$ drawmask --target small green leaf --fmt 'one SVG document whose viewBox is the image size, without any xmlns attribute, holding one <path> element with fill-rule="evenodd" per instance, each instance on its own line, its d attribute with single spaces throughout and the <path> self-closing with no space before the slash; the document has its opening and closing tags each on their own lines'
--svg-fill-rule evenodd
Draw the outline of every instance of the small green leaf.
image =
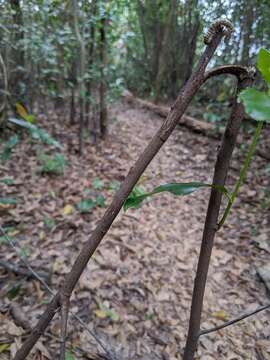
<svg viewBox="0 0 270 360">
<path fill-rule="evenodd" d="M 53 218 L 45 217 L 44 222 L 44 226 L 45 224 L 46 228 L 50 229 L 54 228 L 56 224 L 54 219 Z"/>
<path fill-rule="evenodd" d="M 96 199 L 95 202 L 95 203 L 101 207 L 105 207 L 106 206 L 105 201 L 105 197 L 101 194 L 99 194 Z"/>
<path fill-rule="evenodd" d="M 103 185 L 104 187 L 104 183 L 101 179 L 97 178 L 94 178 L 92 183 L 93 187 L 93 188 L 97 190 L 102 189 Z"/>
<path fill-rule="evenodd" d="M 5 162 L 6 161 L 9 159 L 15 146 L 16 146 L 19 140 L 19 139 L 18 135 L 14 135 L 10 137 L 8 141 L 4 147 L 3 152 L 1 155 L 1 160 Z"/>
<path fill-rule="evenodd" d="M 17 204 L 17 200 L 14 198 L 0 198 L 0 206 L 3 205 L 1 206 L 15 205 Z"/>
<path fill-rule="evenodd" d="M 8 121 L 14 124 L 24 128 L 28 130 L 33 139 L 42 141 L 46 144 L 54 146 L 56 148 L 62 148 L 61 144 L 50 136 L 46 131 L 40 128 L 35 125 L 28 122 L 24 120 L 15 118 L 9 118 Z"/>
<path fill-rule="evenodd" d="M 1 353 L 10 348 L 11 344 L 4 344 L 6 343 L 0 345 L 0 353 Z"/>
<path fill-rule="evenodd" d="M 3 243 L 8 243 L 7 238 L 4 236 L 0 236 L 0 244 Z"/>
<path fill-rule="evenodd" d="M 18 296 L 19 293 L 21 288 L 21 284 L 16 284 L 18 285 L 15 285 L 8 289 L 7 294 L 7 295 L 9 299 L 10 300 L 11 300 Z"/>
<path fill-rule="evenodd" d="M 72 352 L 67 351 L 69 352 L 66 352 L 65 356 L 65 360 L 75 360 L 75 359 L 71 353 Z"/>
<path fill-rule="evenodd" d="M 255 89 L 252 88 L 248 88 L 240 93 L 239 97 L 240 99 L 243 103 L 245 107 L 246 112 L 254 119 L 258 121 L 261 121 L 270 122 L 270 96 L 269 96 L 265 93 L 260 92 Z"/>
<path fill-rule="evenodd" d="M 156 194 L 163 192 L 168 192 L 174 195 L 181 196 L 188 195 L 201 188 L 210 187 L 213 185 L 199 182 L 191 182 L 189 183 L 172 183 L 166 184 L 156 187 L 153 191 L 149 192 L 142 192 L 142 189 L 136 190 L 137 194 L 132 191 L 127 199 L 124 204 L 124 210 L 127 210 L 129 208 L 138 208 L 142 202 L 144 200 L 148 197 L 150 197 Z M 226 188 L 222 186 L 215 186 L 216 189 L 224 194 L 229 198 L 228 192 Z"/>
<path fill-rule="evenodd" d="M 91 199 L 82 199 L 77 206 L 79 211 L 82 213 L 86 213 L 89 212 L 95 207 L 96 203 Z"/>
<path fill-rule="evenodd" d="M 25 258 L 29 257 L 30 253 L 29 247 L 28 249 L 25 245 L 24 248 L 23 246 L 20 250 L 20 253 L 21 257 Z"/>
<path fill-rule="evenodd" d="M 39 157 L 39 161 L 41 165 L 40 169 L 39 169 L 42 174 L 55 175 L 63 175 L 66 162 L 64 157 L 63 154 L 58 153 L 51 156 L 45 154 L 41 154 Z"/>
<path fill-rule="evenodd" d="M 14 183 L 14 179 L 10 177 L 6 177 L 8 178 L 5 178 L 1 180 L 0 181 L 0 182 L 5 184 L 6 185 L 13 185 Z"/>
<path fill-rule="evenodd" d="M 257 65 L 265 81 L 270 85 L 270 52 L 263 48 L 261 48 L 258 55 L 258 60 Z"/>
<path fill-rule="evenodd" d="M 108 308 L 105 304 L 101 303 L 99 303 L 99 310 L 96 310 L 95 312 L 97 316 L 102 318 L 103 316 L 104 318 L 106 317 L 110 318 L 113 321 L 117 321 L 119 320 L 119 316 L 117 312 L 113 309 L 112 308 Z"/>
<path fill-rule="evenodd" d="M 120 182 L 116 180 L 112 180 L 114 181 L 111 181 L 109 185 L 109 189 L 110 191 L 114 191 L 118 190 L 120 186 Z"/>
</svg>

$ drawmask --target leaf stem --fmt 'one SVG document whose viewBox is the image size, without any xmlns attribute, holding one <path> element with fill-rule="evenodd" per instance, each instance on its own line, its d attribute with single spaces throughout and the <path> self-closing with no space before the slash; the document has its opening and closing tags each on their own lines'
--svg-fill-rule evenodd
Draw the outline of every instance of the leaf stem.
<svg viewBox="0 0 270 360">
<path fill-rule="evenodd" d="M 248 150 L 242 169 L 241 169 L 238 181 L 237 181 L 233 192 L 222 217 L 218 225 L 218 229 L 220 229 L 223 225 L 224 224 L 233 204 L 239 192 L 240 188 L 246 177 L 248 169 L 254 154 L 258 140 L 262 130 L 263 124 L 263 122 L 258 122 L 253 138 Z"/>
</svg>

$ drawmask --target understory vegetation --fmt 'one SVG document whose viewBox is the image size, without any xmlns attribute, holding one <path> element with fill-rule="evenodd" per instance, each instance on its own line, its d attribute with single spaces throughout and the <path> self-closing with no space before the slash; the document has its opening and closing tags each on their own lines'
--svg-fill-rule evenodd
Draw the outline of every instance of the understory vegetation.
<svg viewBox="0 0 270 360">
<path fill-rule="evenodd" d="M 0 343 L 0 359 L 121 360 L 269 359 L 270 355 L 269 324 L 269 278 L 270 143 L 269 138 L 270 106 L 270 6 L 267 0 L 214 1 L 188 0 L 121 0 L 111 1 L 9 0 L 0 2 Z"/>
</svg>

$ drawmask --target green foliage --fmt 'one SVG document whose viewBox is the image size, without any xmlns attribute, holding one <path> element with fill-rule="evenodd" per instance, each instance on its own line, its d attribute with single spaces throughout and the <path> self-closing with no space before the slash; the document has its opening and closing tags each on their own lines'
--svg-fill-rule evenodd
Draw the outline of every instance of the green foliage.
<svg viewBox="0 0 270 360">
<path fill-rule="evenodd" d="M 65 168 L 66 162 L 64 156 L 61 154 L 55 154 L 51 156 L 44 154 L 43 154 L 39 156 L 39 161 L 41 165 L 39 170 L 42 174 L 55 175 L 63 175 L 64 171 L 64 166 Z"/>
<path fill-rule="evenodd" d="M 265 81 L 270 85 L 270 52 L 263 48 L 259 50 L 258 61 L 257 65 Z"/>
<path fill-rule="evenodd" d="M 1 155 L 1 160 L 4 162 L 10 159 L 11 155 L 13 150 L 17 144 L 19 140 L 19 139 L 18 135 L 14 134 L 16 135 L 11 136 L 8 141 L 5 145 L 3 151 Z"/>
<path fill-rule="evenodd" d="M 10 177 L 6 177 L 8 178 L 4 178 L 0 180 L 0 182 L 5 184 L 6 185 L 13 185 L 14 183 L 14 179 Z"/>
<path fill-rule="evenodd" d="M 101 318 L 109 318 L 113 321 L 117 321 L 119 320 L 119 316 L 117 312 L 113 309 L 111 309 L 104 304 L 103 303 L 99 303 L 99 310 L 96 310 L 95 312 L 96 316 L 100 317 Z"/>
<path fill-rule="evenodd" d="M 46 228 L 50 229 L 50 230 L 54 228 L 56 224 L 54 219 L 53 218 L 45 217 L 44 220 L 44 224 L 46 227 Z"/>
<path fill-rule="evenodd" d="M 90 212 L 97 206 L 102 207 L 106 207 L 104 195 L 100 194 L 94 200 L 90 198 L 83 199 L 79 202 L 77 206 L 78 210 L 82 213 L 86 213 Z"/>
<path fill-rule="evenodd" d="M 13 236 L 15 230 L 16 232 L 16 228 L 14 227 L 5 227 L 4 231 L 7 236 L 4 235 L 0 236 L 0 244 L 3 243 L 8 243 L 8 238 L 12 240 L 14 239 Z M 1 208 L 1 204 L 0 202 L 0 206 Z"/>
<path fill-rule="evenodd" d="M 78 204 L 77 206 L 79 211 L 82 213 L 87 213 L 91 211 L 95 208 L 96 204 L 92 199 L 82 199 Z"/>
<path fill-rule="evenodd" d="M 101 194 L 99 194 L 96 198 L 95 202 L 96 202 L 97 205 L 101 207 L 105 207 L 106 206 L 105 201 L 105 197 Z"/>
<path fill-rule="evenodd" d="M 17 204 L 17 200 L 15 198 L 3 197 L 1 198 L 0 199 L 0 206 L 4 206 L 15 205 Z"/>
<path fill-rule="evenodd" d="M 268 91 L 268 94 L 261 92 L 251 88 L 248 88 L 240 93 L 239 98 L 244 104 L 246 112 L 255 120 L 258 122 L 257 126 L 254 133 L 251 143 L 248 149 L 247 154 L 240 172 L 239 177 L 236 183 L 233 191 L 229 201 L 225 209 L 222 217 L 219 223 L 219 228 L 223 225 L 238 194 L 241 186 L 245 179 L 258 142 L 264 122 L 270 122 L 270 95 Z M 261 49 L 258 58 L 257 65 L 261 72 L 266 82 L 270 85 L 269 80 L 270 54 L 267 50 Z"/>
<path fill-rule="evenodd" d="M 43 142 L 44 143 L 60 149 L 62 148 L 61 144 L 50 136 L 46 131 L 40 128 L 35 125 L 21 119 L 13 118 L 9 118 L 8 121 L 23 128 L 27 129 L 30 134 L 34 140 L 38 140 Z"/>
<path fill-rule="evenodd" d="M 270 177 L 270 165 L 269 163 L 266 167 L 265 172 L 266 170 L 266 172 Z"/>
<path fill-rule="evenodd" d="M 114 180 L 110 182 L 109 186 L 109 190 L 112 191 L 116 191 L 118 190 L 120 186 L 120 182 L 115 180 Z"/>
<path fill-rule="evenodd" d="M 75 360 L 75 359 L 71 352 L 67 351 L 69 352 L 66 352 L 65 356 L 65 360 Z"/>
<path fill-rule="evenodd" d="M 181 196 L 187 195 L 192 193 L 201 188 L 211 188 L 213 185 L 199 182 L 191 182 L 189 183 L 171 183 L 159 186 L 155 188 L 150 192 L 145 192 L 141 186 L 136 186 L 128 197 L 124 204 L 124 210 L 127 210 L 129 208 L 138 208 L 140 205 L 146 198 L 162 192 L 168 192 L 174 195 Z M 224 194 L 228 197 L 228 192 L 226 188 L 221 186 L 219 187 L 215 186 L 216 189 Z"/>
<path fill-rule="evenodd" d="M 99 178 L 94 178 L 92 182 L 92 185 L 94 189 L 98 190 L 103 188 L 104 186 L 104 182 Z"/>
<path fill-rule="evenodd" d="M 253 88 L 249 88 L 241 92 L 239 96 L 240 100 L 243 102 L 246 111 L 254 120 L 259 121 L 270 122 L 270 93 L 260 92 Z M 260 49 L 259 53 L 257 65 L 264 79 L 270 88 L 270 52 L 265 49 Z"/>
<path fill-rule="evenodd" d="M 270 122 L 270 97 L 268 94 L 264 93 L 252 88 L 247 88 L 249 89 L 243 90 L 239 96 L 240 100 L 243 101 L 245 108 L 246 112 L 255 120 L 257 121 L 261 121 Z"/>
<path fill-rule="evenodd" d="M 268 210 L 270 207 L 270 190 L 268 188 L 264 188 L 263 190 L 264 192 L 264 196 L 260 203 L 261 208 L 264 210 Z"/>
<path fill-rule="evenodd" d="M 9 288 L 7 292 L 7 297 L 8 295 L 9 300 L 13 300 L 14 299 L 19 295 L 21 288 L 21 284 L 17 284 Z"/>
</svg>

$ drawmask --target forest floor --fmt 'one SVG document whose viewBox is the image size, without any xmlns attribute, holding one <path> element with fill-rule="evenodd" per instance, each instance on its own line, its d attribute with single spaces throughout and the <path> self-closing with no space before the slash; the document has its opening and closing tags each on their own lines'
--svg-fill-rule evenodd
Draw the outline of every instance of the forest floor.
<svg viewBox="0 0 270 360">
<path fill-rule="evenodd" d="M 130 352 L 130 359 L 156 357 L 168 360 L 181 359 L 187 331 L 192 288 L 209 194 L 209 190 L 201 190 L 187 197 L 175 197 L 169 194 L 156 195 L 136 210 L 121 211 L 81 278 L 72 298 L 71 311 L 78 314 L 93 332 L 105 341 L 109 349 L 121 344 L 125 353 Z M 51 274 L 50 285 L 54 290 L 60 285 L 79 251 L 105 210 L 101 201 L 88 213 L 81 213 L 77 206 L 84 197 L 94 199 L 103 194 L 107 206 L 117 186 L 162 122 L 159 116 L 120 102 L 110 109 L 111 122 L 108 139 L 95 147 L 87 139 L 82 159 L 74 152 L 77 145 L 77 129 L 56 121 L 52 115 L 40 116 L 40 123 L 64 145 L 63 153 L 67 162 L 63 176 L 41 175 L 37 155 L 43 148 L 25 137 L 17 146 L 10 160 L 0 165 L 1 197 L 17 198 L 17 206 L 1 208 L 1 224 L 20 247 L 20 255 L 25 256 L 35 270 Z M 217 234 L 206 290 L 202 327 L 208 328 L 269 302 L 266 286 L 257 275 L 258 268 L 269 266 L 270 241 L 269 194 L 269 175 L 266 171 L 267 162 L 256 155 L 240 195 L 224 227 Z M 33 326 L 44 309 L 50 296 L 38 281 L 14 274 L 3 262 L 19 266 L 20 262 L 12 247 L 1 236 L 0 272 L 0 359 L 9 359 L 23 341 L 25 332 L 20 325 Z M 140 183 L 148 190 L 163 182 L 211 181 L 219 141 L 192 132 L 179 126 L 143 175 Z M 224 359 L 228 360 L 245 359 L 270 360 L 270 329 L 269 312 L 265 311 L 226 329 L 201 337 L 196 359 Z M 71 317 L 68 330 L 68 347 L 73 355 L 68 359 L 90 359 L 96 348 L 95 341 L 80 323 Z M 56 359 L 59 346 L 59 316 L 55 316 L 52 324 L 38 343 L 29 359 Z M 228 183 L 230 189 L 235 182 L 247 147 L 242 146 L 235 152 Z"/>
</svg>

